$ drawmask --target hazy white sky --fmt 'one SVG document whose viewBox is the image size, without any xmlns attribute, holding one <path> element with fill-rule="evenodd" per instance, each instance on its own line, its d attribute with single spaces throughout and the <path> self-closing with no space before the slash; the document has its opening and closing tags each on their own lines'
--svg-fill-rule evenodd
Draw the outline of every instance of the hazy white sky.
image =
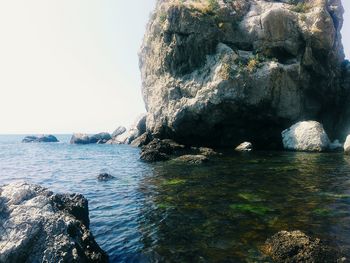
<svg viewBox="0 0 350 263">
<path fill-rule="evenodd" d="M 112 131 L 120 124 L 129 125 L 138 114 L 145 111 L 140 89 L 141 85 L 137 53 L 139 49 L 149 15 L 156 0 L 0 0 L 0 133 L 59 133 Z M 343 36 L 347 57 L 350 57 L 350 15 L 346 12 Z M 343 0 L 344 7 L 350 13 L 350 1 Z"/>
</svg>

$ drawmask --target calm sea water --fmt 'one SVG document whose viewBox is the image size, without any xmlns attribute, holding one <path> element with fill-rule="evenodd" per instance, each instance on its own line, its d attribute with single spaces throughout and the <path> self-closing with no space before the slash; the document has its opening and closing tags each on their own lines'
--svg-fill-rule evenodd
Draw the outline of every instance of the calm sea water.
<svg viewBox="0 0 350 263">
<path fill-rule="evenodd" d="M 61 143 L 47 144 L 24 144 L 20 143 L 23 136 L 4 136 L 0 137 L 0 184 L 23 180 L 45 186 L 56 192 L 78 192 L 84 194 L 89 201 L 91 229 L 100 245 L 110 256 L 110 262 L 185 262 L 261 262 L 259 247 L 269 237 L 277 231 L 298 229 L 314 236 L 329 240 L 341 248 L 344 254 L 350 257 L 350 157 L 342 154 L 322 154 L 263 152 L 248 154 L 233 154 L 218 158 L 203 166 L 184 165 L 173 162 L 160 163 L 151 165 L 139 161 L 139 150 L 125 145 L 68 145 L 70 136 L 57 136 Z M 111 173 L 117 179 L 107 182 L 97 182 L 96 177 L 101 171 Z"/>
</svg>

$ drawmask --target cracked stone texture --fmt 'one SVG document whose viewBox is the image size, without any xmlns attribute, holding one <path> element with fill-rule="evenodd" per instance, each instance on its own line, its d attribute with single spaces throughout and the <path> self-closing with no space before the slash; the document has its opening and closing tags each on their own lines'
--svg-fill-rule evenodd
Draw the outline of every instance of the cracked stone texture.
<svg viewBox="0 0 350 263">
<path fill-rule="evenodd" d="M 14 183 L 0 187 L 0 263 L 37 262 L 108 262 L 108 257 L 102 249 L 98 246 L 89 230 L 88 206 L 88 202 L 82 195 L 74 194 L 55 194 L 40 186 L 23 183 Z"/>
<path fill-rule="evenodd" d="M 288 3 L 291 1 L 241 0 L 231 1 L 217 0 L 217 5 L 209 6 L 208 1 L 176 0 L 159 0 L 149 22 L 139 55 L 142 78 L 142 91 L 147 110 L 147 128 L 155 137 L 173 139 L 183 144 L 233 147 L 244 141 L 250 141 L 258 148 L 277 148 L 282 146 L 280 132 L 298 121 L 312 119 L 322 123 L 330 137 L 344 136 L 340 130 L 339 117 L 343 110 L 345 90 L 341 88 L 340 81 L 344 56 L 340 32 L 343 22 L 343 8 L 340 0 L 307 0 L 298 5 Z"/>
</svg>

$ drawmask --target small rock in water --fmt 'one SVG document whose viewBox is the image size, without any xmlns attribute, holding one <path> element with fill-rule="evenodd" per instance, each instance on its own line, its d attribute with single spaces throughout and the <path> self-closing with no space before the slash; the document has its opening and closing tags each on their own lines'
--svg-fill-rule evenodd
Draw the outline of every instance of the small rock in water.
<svg viewBox="0 0 350 263">
<path fill-rule="evenodd" d="M 248 152 L 252 151 L 253 147 L 252 143 L 248 142 L 244 142 L 242 143 L 234 149 L 236 150 L 234 151 L 244 152 Z"/>
<path fill-rule="evenodd" d="M 97 179 L 100 181 L 107 181 L 113 179 L 115 179 L 115 177 L 110 174 L 106 173 L 102 173 L 98 175 Z"/>
<path fill-rule="evenodd" d="M 21 141 L 24 143 L 42 142 L 48 143 L 51 142 L 59 142 L 57 138 L 55 136 L 51 135 L 41 135 L 39 136 L 27 136 Z"/>
<path fill-rule="evenodd" d="M 290 232 L 286 231 L 280 231 L 265 242 L 265 244 L 262 249 L 262 252 L 272 258 L 274 262 L 280 263 L 291 262 L 308 262 L 312 263 L 323 262 L 344 262 L 338 251 L 334 248 L 327 245 L 318 238 L 312 238 L 300 231 L 294 231 Z"/>
</svg>

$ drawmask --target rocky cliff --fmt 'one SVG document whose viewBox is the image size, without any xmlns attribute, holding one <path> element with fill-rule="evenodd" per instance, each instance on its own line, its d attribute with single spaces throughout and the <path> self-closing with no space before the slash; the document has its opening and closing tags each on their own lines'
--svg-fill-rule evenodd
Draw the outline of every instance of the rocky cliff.
<svg viewBox="0 0 350 263">
<path fill-rule="evenodd" d="M 143 88 L 143 96 L 148 113 L 147 120 L 147 129 L 157 138 L 171 138 L 183 144 L 217 146 L 229 146 L 236 145 L 243 141 L 251 141 L 259 148 L 279 147 L 281 141 L 280 132 L 299 120 L 312 119 L 322 122 L 332 140 L 343 133 L 338 128 L 346 126 L 339 123 L 345 102 L 346 89 L 341 84 L 341 77 L 344 73 L 344 56 L 340 32 L 343 21 L 343 8 L 340 0 L 163 0 L 159 0 L 149 22 L 140 53 L 140 64 Z"/>
</svg>

